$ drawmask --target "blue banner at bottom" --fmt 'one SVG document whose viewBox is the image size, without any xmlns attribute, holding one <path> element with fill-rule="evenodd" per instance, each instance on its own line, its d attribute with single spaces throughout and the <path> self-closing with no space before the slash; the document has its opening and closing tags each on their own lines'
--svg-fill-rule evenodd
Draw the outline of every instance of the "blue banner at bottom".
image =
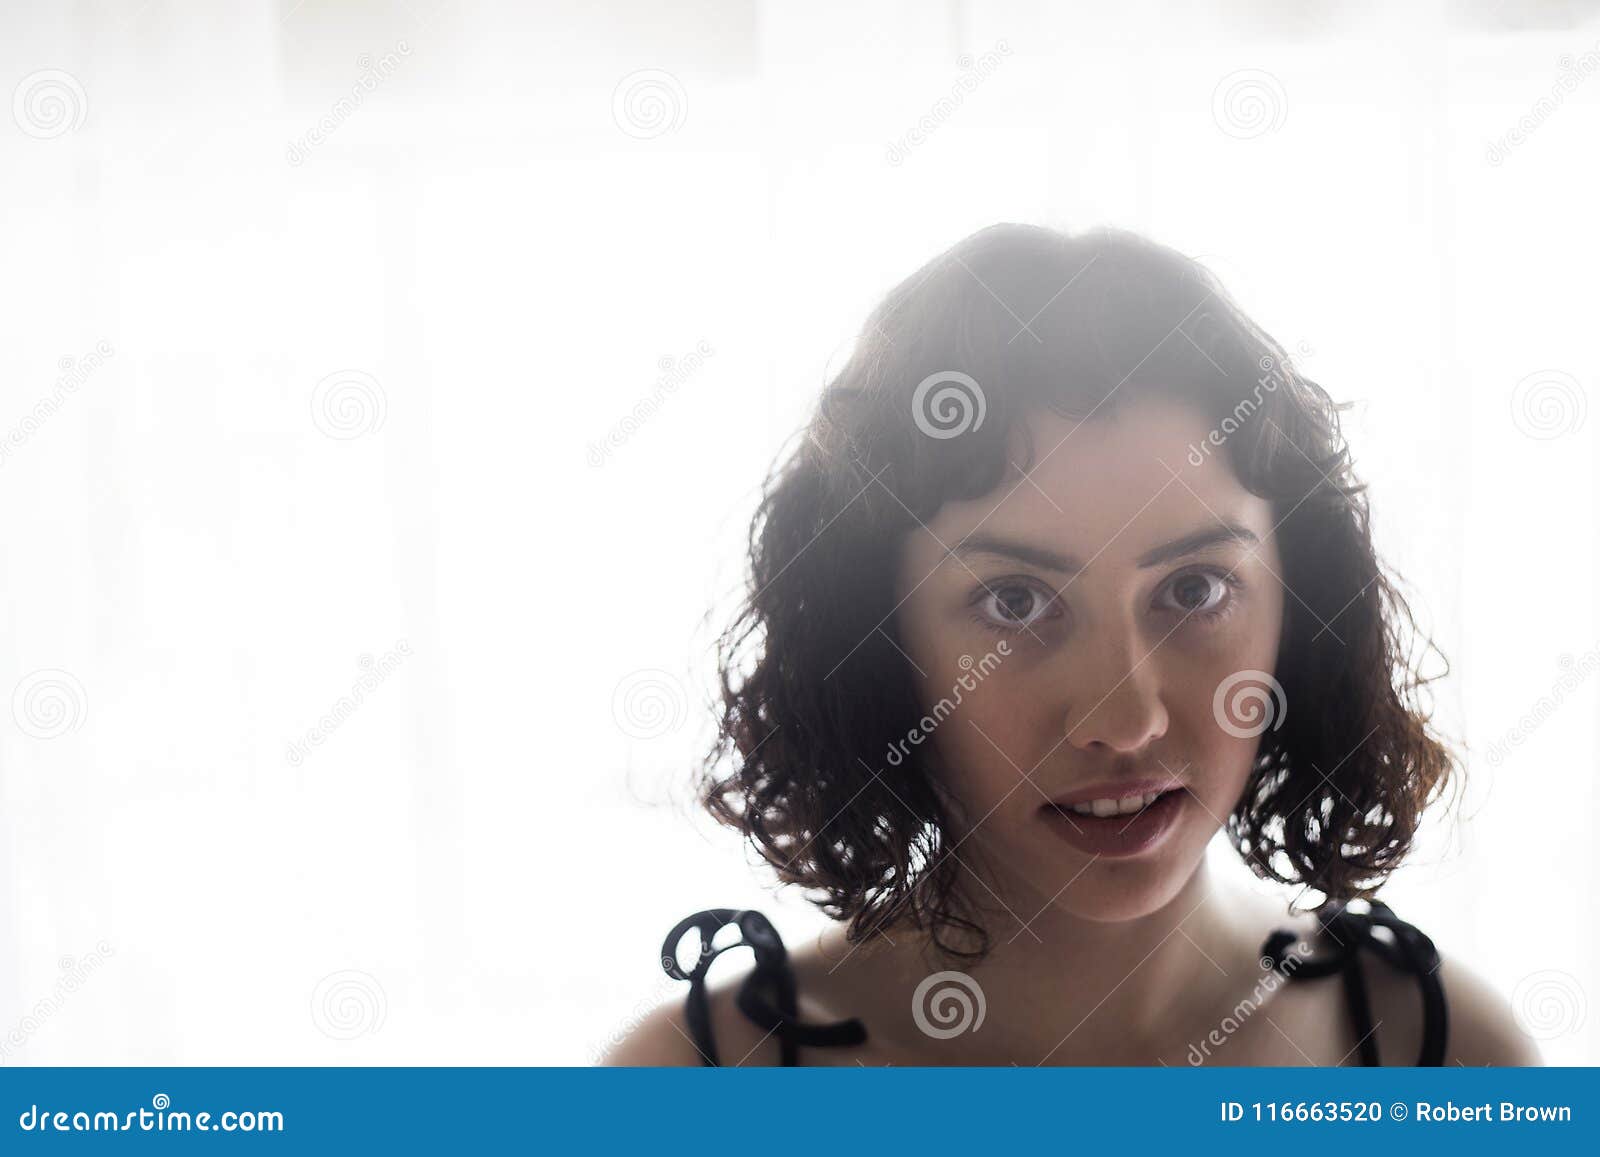
<svg viewBox="0 0 1600 1157">
<path fill-rule="evenodd" d="M 1184 1152 L 1348 1153 L 1359 1145 L 1448 1147 L 1451 1153 L 1500 1152 L 1510 1145 L 1525 1153 L 1600 1153 L 1596 1116 L 1600 1071 L 1592 1068 L 1487 1069 L 1029 1068 L 606 1069 L 604 1068 L 0 1068 L 0 1152 L 19 1155 L 68 1147 L 282 1147 L 285 1152 L 353 1151 L 430 1152 L 486 1144 L 539 1153 L 612 1151 L 764 1153 L 816 1148 L 844 1153 L 894 1151 L 931 1142 L 943 1151 L 1027 1144 L 1049 1154 L 1094 1145 L 1182 1145 Z"/>
</svg>

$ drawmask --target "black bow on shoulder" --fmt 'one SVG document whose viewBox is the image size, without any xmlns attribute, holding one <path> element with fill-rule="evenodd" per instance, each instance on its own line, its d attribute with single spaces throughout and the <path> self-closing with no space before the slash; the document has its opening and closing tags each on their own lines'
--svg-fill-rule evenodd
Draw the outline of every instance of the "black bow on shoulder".
<svg viewBox="0 0 1600 1157">
<path fill-rule="evenodd" d="M 1358 959 L 1359 949 L 1370 948 L 1397 970 L 1416 975 L 1421 989 L 1424 1018 L 1423 1039 L 1417 1066 L 1442 1066 L 1448 1032 L 1447 1009 L 1438 969 L 1442 960 L 1432 940 L 1417 928 L 1397 917 L 1384 901 L 1367 900 L 1368 911 L 1357 911 L 1344 904 L 1330 904 L 1321 918 L 1322 938 L 1331 943 L 1327 951 L 1314 957 L 1294 956 L 1288 951 L 1297 934 L 1287 930 L 1274 931 L 1263 946 L 1263 963 L 1292 980 L 1315 979 L 1339 973 L 1343 974 L 1347 1004 L 1358 1031 L 1364 1033 L 1358 1043 L 1364 1065 L 1377 1066 L 1380 1062 L 1367 987 Z"/>
<path fill-rule="evenodd" d="M 661 951 L 661 964 L 669 977 L 691 982 L 686 1015 L 705 1066 L 720 1066 L 711 1030 L 706 979 L 712 960 L 730 948 L 749 947 L 754 951 L 755 967 L 739 988 L 736 1004 L 746 1017 L 768 1033 L 779 1038 L 782 1065 L 796 1066 L 798 1046 L 858 1045 L 866 1039 L 864 1024 L 855 1018 L 824 1025 L 807 1024 L 797 1020 L 796 983 L 784 944 L 769 920 L 758 911 L 720 908 L 698 911 L 679 922 L 667 936 Z M 679 963 L 678 944 L 691 927 L 700 933 L 699 957 L 688 970 Z M 737 924 L 742 938 L 714 948 L 712 939 L 727 924 Z"/>
</svg>

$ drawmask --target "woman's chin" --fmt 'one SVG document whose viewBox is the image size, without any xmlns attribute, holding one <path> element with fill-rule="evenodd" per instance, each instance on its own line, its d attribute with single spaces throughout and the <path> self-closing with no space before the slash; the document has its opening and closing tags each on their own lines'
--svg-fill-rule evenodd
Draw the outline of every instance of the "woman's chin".
<svg viewBox="0 0 1600 1157">
<path fill-rule="evenodd" d="M 1039 901 L 1062 915 L 1099 923 L 1120 923 L 1141 919 L 1162 910 L 1179 898 L 1194 876 L 1200 858 L 1179 860 L 1171 855 L 1144 862 L 1096 860 L 1079 870 L 1071 883 L 1052 898 L 1047 894 Z"/>
<path fill-rule="evenodd" d="M 1077 918 L 1102 923 L 1123 923 L 1147 917 L 1167 907 L 1182 890 L 1184 881 L 1178 879 L 1170 887 L 1109 890 L 1099 894 L 1074 897 L 1071 904 L 1059 899 L 1055 904 L 1055 908 Z"/>
</svg>

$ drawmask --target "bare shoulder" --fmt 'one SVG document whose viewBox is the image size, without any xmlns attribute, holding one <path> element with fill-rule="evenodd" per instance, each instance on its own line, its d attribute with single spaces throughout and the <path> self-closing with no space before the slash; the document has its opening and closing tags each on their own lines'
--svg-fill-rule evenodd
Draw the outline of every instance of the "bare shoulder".
<svg viewBox="0 0 1600 1157">
<path fill-rule="evenodd" d="M 1540 1066 L 1543 1060 L 1535 1043 L 1517 1024 L 1508 1001 L 1484 979 L 1453 958 L 1444 958 L 1439 971 L 1449 1008 L 1450 1026 L 1446 1063 L 1473 1066 Z"/>
<path fill-rule="evenodd" d="M 1537 1066 L 1544 1063 L 1533 1041 L 1518 1026 L 1507 1001 L 1486 980 L 1458 960 L 1443 954 L 1436 972 L 1445 997 L 1447 1029 L 1443 1064 L 1469 1066 Z M 1415 1065 L 1420 1051 L 1424 1019 L 1418 976 L 1390 965 L 1375 953 L 1362 953 L 1362 962 L 1370 981 L 1374 1018 L 1385 1064 Z"/>
<path fill-rule="evenodd" d="M 662 1066 L 678 1067 L 703 1064 L 687 1027 L 681 1000 L 657 1006 L 608 1048 L 599 1061 L 599 1065 L 617 1067 Z"/>
<path fill-rule="evenodd" d="M 726 1067 L 778 1064 L 779 1058 L 776 1042 L 765 1036 L 737 1007 L 738 980 L 708 985 L 707 996 L 715 1057 L 707 1057 L 696 1043 L 687 1018 L 686 985 L 683 993 L 655 1008 L 603 1054 L 598 1063 L 604 1066 L 659 1066 L 676 1067 L 705 1065 L 711 1059 Z"/>
</svg>

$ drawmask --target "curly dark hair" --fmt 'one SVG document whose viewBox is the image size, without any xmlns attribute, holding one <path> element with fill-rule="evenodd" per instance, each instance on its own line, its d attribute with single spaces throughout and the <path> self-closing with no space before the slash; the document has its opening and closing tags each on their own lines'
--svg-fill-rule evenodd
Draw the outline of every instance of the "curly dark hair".
<svg viewBox="0 0 1600 1157">
<path fill-rule="evenodd" d="M 1212 439 L 1189 457 L 1225 452 L 1243 486 L 1271 502 L 1289 591 L 1275 675 L 1288 701 L 1310 704 L 1264 734 L 1245 790 L 1226 824 L 1231 841 L 1257 875 L 1320 892 L 1319 904 L 1371 895 L 1409 852 L 1423 812 L 1451 778 L 1457 757 L 1433 732 L 1421 689 L 1449 670 L 1424 678 L 1409 649 L 1418 628 L 1373 545 L 1365 488 L 1355 479 L 1336 404 L 1241 310 L 1207 268 L 1187 256 L 1131 232 L 1104 228 L 1073 235 L 1031 225 L 997 224 L 969 236 L 894 287 L 870 315 L 848 361 L 826 386 L 804 436 L 773 467 L 750 528 L 748 596 L 716 646 L 721 695 L 717 738 L 702 769 L 700 800 L 718 820 L 741 831 L 765 860 L 859 941 L 898 912 L 952 957 L 982 958 L 990 943 L 946 850 L 947 814 L 927 760 L 914 751 L 886 783 L 878 758 L 924 714 L 894 628 L 894 588 L 904 536 L 949 502 L 986 495 L 1007 474 L 1010 428 L 1039 408 L 1081 419 L 1146 393 L 1175 397 L 1201 409 L 1215 421 Z M 948 939 L 953 930 L 978 944 L 969 950 Z"/>
</svg>

